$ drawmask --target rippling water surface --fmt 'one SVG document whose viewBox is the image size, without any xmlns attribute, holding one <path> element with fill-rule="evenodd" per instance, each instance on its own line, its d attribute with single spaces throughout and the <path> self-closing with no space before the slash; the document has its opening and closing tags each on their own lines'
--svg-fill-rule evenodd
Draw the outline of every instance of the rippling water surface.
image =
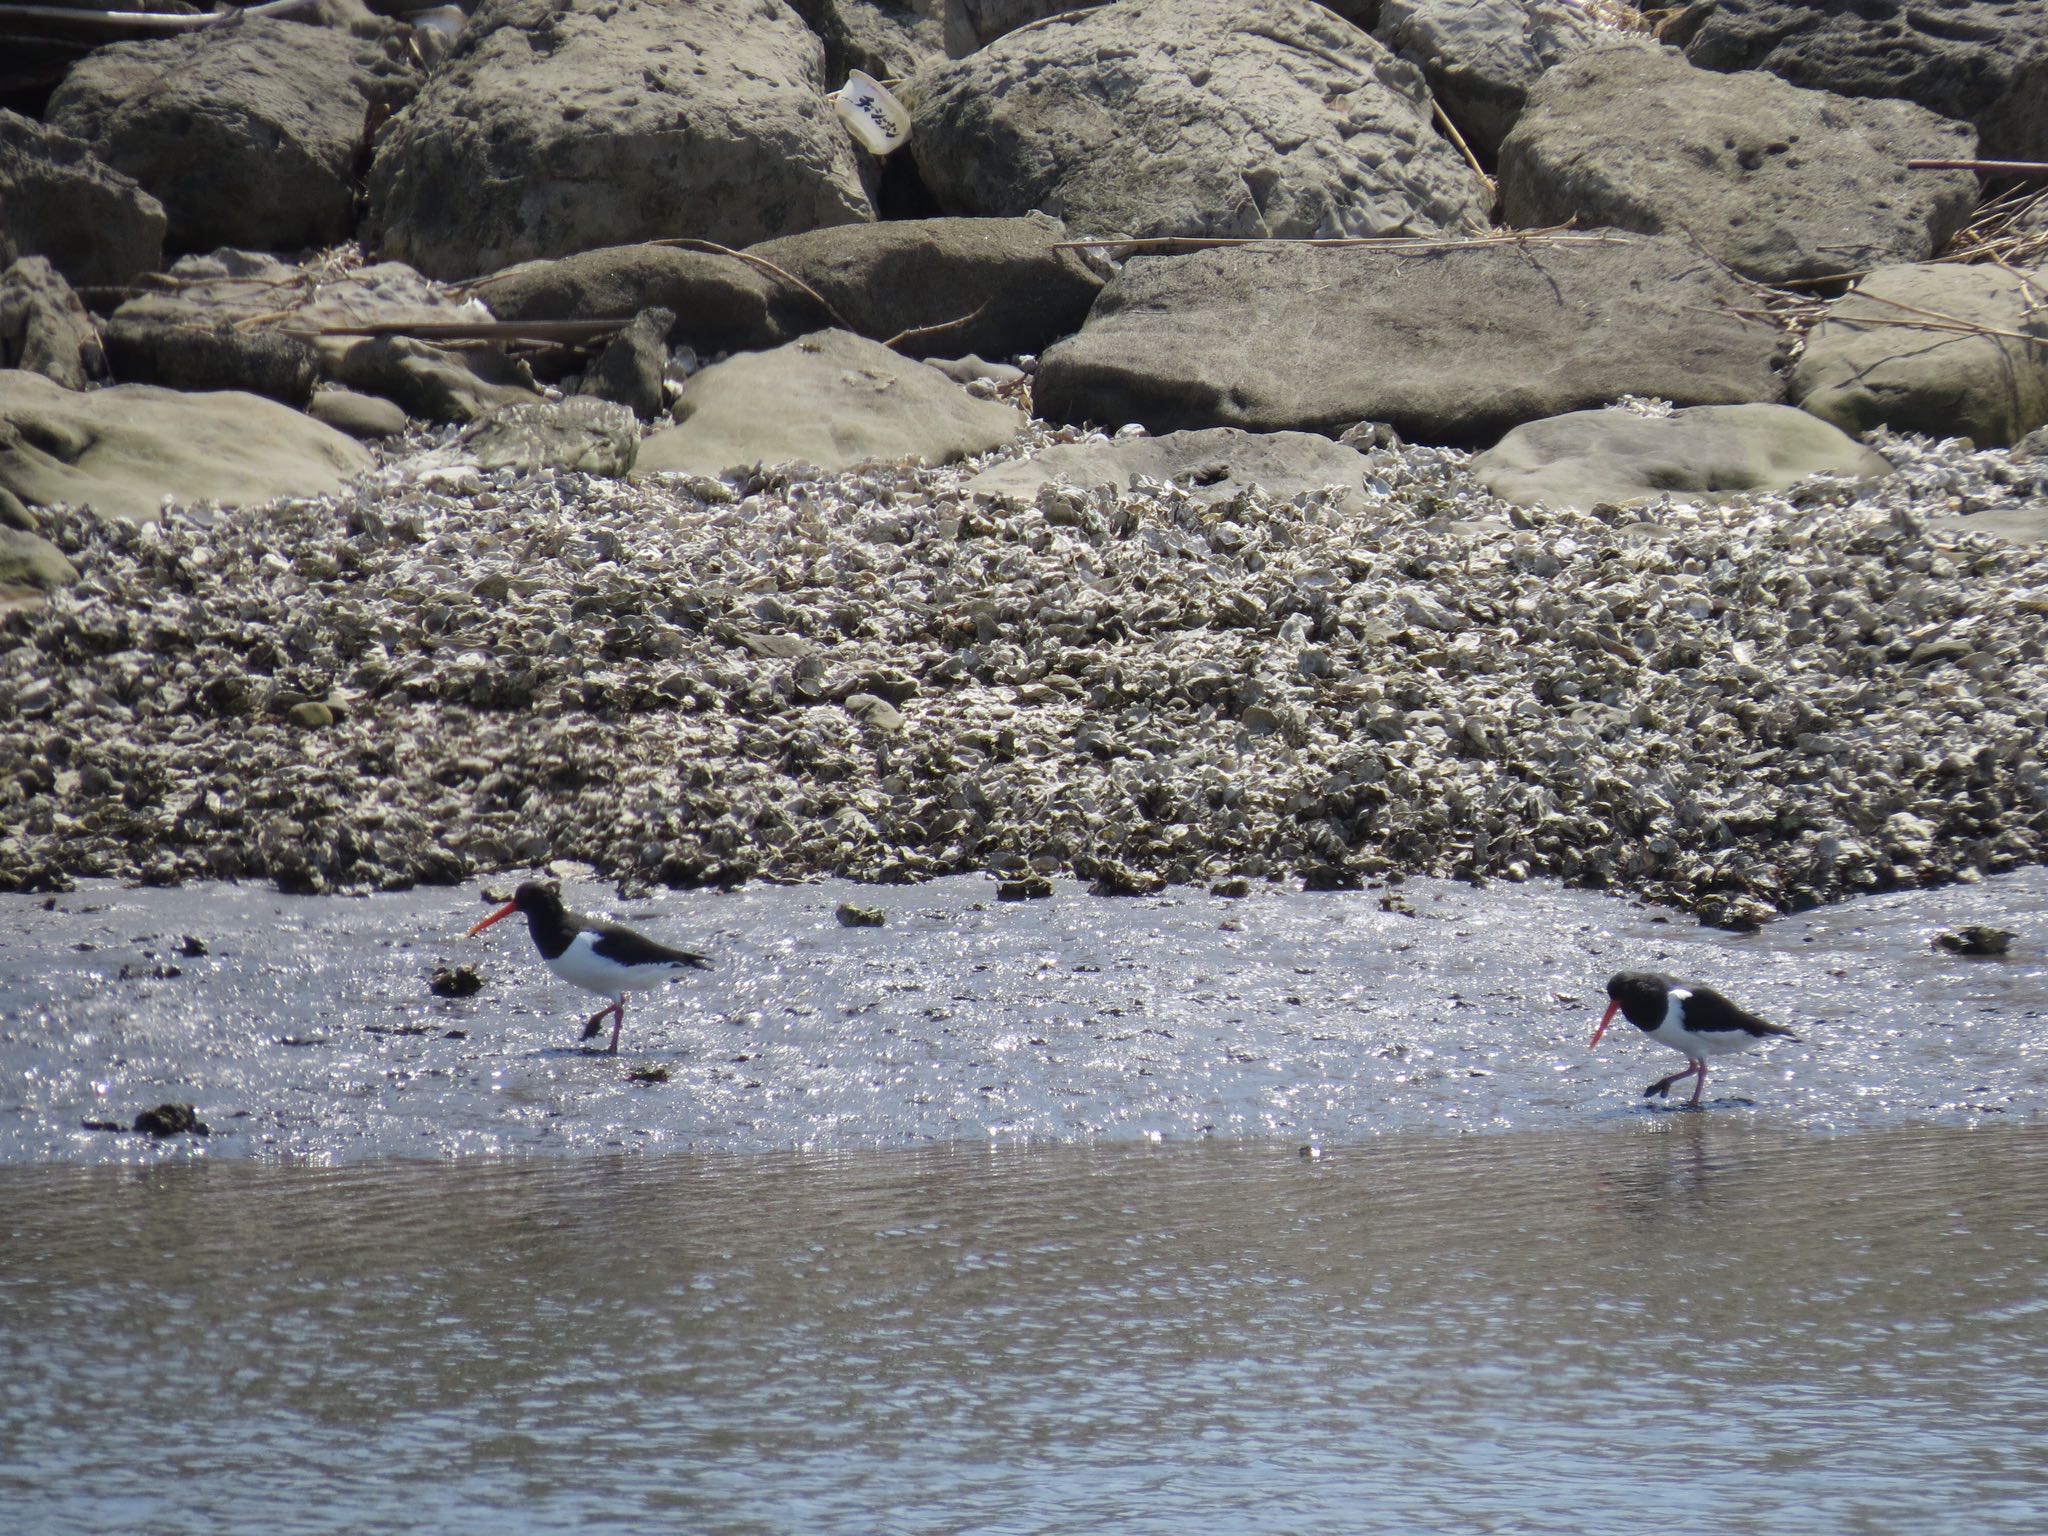
<svg viewBox="0 0 2048 1536">
<path fill-rule="evenodd" d="M 589 999 L 548 977 L 513 924 L 463 942 L 482 906 L 452 892 L 304 901 L 255 890 L 120 891 L 0 898 L 0 1517 L 7 1531 L 940 1533 L 1782 1530 L 2036 1532 L 2048 1527 L 2048 969 L 2040 958 L 2048 875 L 2035 871 L 1946 892 L 1879 898 L 1729 936 L 1592 893 L 1432 884 L 1350 894 L 996 902 L 979 880 L 881 892 L 825 886 L 663 896 L 625 910 L 652 933 L 712 949 L 718 971 L 631 1006 L 620 1059 L 575 1047 Z M 1638 1090 L 1678 1062 L 1631 1031 L 1585 1050 L 1607 972 L 1644 964 L 1711 981 L 1804 1036 L 1716 1066 L 1703 1111 L 1646 1106 Z M 163 1140 L 86 1128 L 168 1100 L 193 1103 L 214 1134 Z M 2009 959 L 1965 962 L 1929 945 L 1939 927 L 1976 921 L 2019 931 Z M 485 978 L 474 998 L 434 999 L 433 968 L 470 960 Z M 848 897 L 889 909 L 885 929 L 840 928 L 832 908 Z"/>
</svg>

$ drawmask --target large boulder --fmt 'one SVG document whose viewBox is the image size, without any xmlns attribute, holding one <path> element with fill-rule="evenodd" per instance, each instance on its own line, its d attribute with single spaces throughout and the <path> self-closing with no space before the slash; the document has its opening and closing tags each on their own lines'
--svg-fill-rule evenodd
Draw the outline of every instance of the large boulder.
<svg viewBox="0 0 2048 1536">
<path fill-rule="evenodd" d="M 164 205 L 170 246 L 183 251 L 229 245 L 286 250 L 330 245 L 348 237 L 354 226 L 354 171 L 369 112 L 400 107 L 417 90 L 421 76 L 397 39 L 360 39 L 345 31 L 258 16 L 187 34 L 104 46 L 79 62 L 51 98 L 47 115 L 55 125 L 87 142 L 104 161 L 136 180 Z"/>
<path fill-rule="evenodd" d="M 1101 4 L 1107 0 L 925 0 L 938 5 L 946 51 L 955 58 L 970 54 L 1009 32 L 1055 16 Z M 1371 29 L 1382 0 L 1321 0 L 1326 9 L 1363 28 Z"/>
<path fill-rule="evenodd" d="M 1790 394 L 1802 408 L 1854 434 L 1880 426 L 1939 437 L 1965 435 L 1984 446 L 2007 446 L 2048 421 L 2048 314 L 2039 297 L 2048 289 L 2048 269 L 1932 264 L 1888 267 L 1868 274 L 1851 293 L 1836 301 L 1810 333 L 1790 379 Z"/>
<path fill-rule="evenodd" d="M 848 70 L 859 69 L 878 79 L 903 78 L 944 57 L 942 0 L 791 0 L 824 41 L 827 73 L 836 82 L 844 79 Z"/>
<path fill-rule="evenodd" d="M 1777 327 L 1736 313 L 1751 302 L 1744 286 L 1683 241 L 1615 236 L 1602 240 L 1556 240 L 1397 251 L 1342 247 L 1248 247 L 1133 260 L 1103 292 L 1081 333 L 1044 354 L 1034 394 L 1040 414 L 1061 421 L 1138 422 L 1157 432 L 1216 425 L 1337 432 L 1361 420 L 1388 422 L 1406 437 L 1443 444 L 1488 441 L 1514 424 L 1640 394 L 1691 404 L 1776 401 L 1783 389 L 1774 369 L 1781 344 Z"/>
<path fill-rule="evenodd" d="M 1040 209 L 1091 236 L 1367 236 L 1434 233 L 1483 223 L 1489 201 L 1483 182 L 1434 129 L 1422 72 L 1311 0 L 1119 0 L 1005 35 L 972 56 L 928 70 L 911 83 L 914 154 L 926 184 L 947 212 L 1014 215 Z"/>
<path fill-rule="evenodd" d="M 769 352 L 743 354 L 699 372 L 687 383 L 674 411 L 679 423 L 642 442 L 635 477 L 663 471 L 713 475 L 758 464 L 806 463 L 825 470 L 916 456 L 938 464 L 992 449 L 1009 441 L 1027 424 L 1021 411 L 973 397 L 936 369 L 845 331 L 826 331 Z"/>
<path fill-rule="evenodd" d="M 1667 35 L 1700 67 L 1717 70 L 1763 69 L 1797 84 L 1846 96 L 1900 98 L 1977 126 L 1986 156 L 2048 160 L 2048 7 L 2036 0 L 1712 0 L 1690 8 Z"/>
<path fill-rule="evenodd" d="M 201 512 L 209 502 L 233 507 L 287 495 L 331 494 L 371 462 L 368 452 L 349 438 L 286 406 L 244 393 L 186 394 L 142 384 L 72 393 L 32 372 L 0 371 L 0 486 L 31 506 L 89 505 L 103 515 L 150 522 L 166 501 Z"/>
<path fill-rule="evenodd" d="M 1833 427 L 1794 407 L 1768 404 L 1695 407 L 1652 416 L 1618 408 L 1579 412 L 1521 425 L 1471 462 L 1471 472 L 1493 494 L 1522 505 L 1588 509 L 1596 505 L 1666 498 L 1684 502 L 1713 501 L 1748 492 L 1778 490 L 1817 474 L 1864 478 L 1889 475 L 1890 463 Z"/>
<path fill-rule="evenodd" d="M 667 340 L 673 345 L 687 344 L 704 355 L 774 347 L 832 323 L 817 299 L 763 262 L 734 254 L 643 243 L 592 250 L 557 259 L 523 262 L 466 285 L 465 290 L 503 320 L 625 319 L 656 307 L 675 315 Z"/>
<path fill-rule="evenodd" d="M 1509 224 L 1537 228 L 1565 222 L 1691 237 L 1739 272 L 1766 283 L 1821 277 L 1931 256 L 1962 226 L 1975 206 L 1978 188 L 1971 173 L 1908 171 L 1909 158 L 1967 158 L 1977 147 L 1972 129 L 1901 101 L 1854 101 L 1792 86 L 1765 72 L 1722 75 L 1694 68 L 1675 50 L 1622 45 L 1583 52 L 1546 73 L 1531 90 L 1523 115 L 1500 147 L 1499 172 L 1504 218 Z"/>
<path fill-rule="evenodd" d="M 800 279 L 827 302 L 842 324 L 879 341 L 904 336 L 900 349 L 907 355 L 953 357 L 970 352 L 996 357 L 1035 351 L 1079 329 L 1104 280 L 1076 251 L 1054 249 L 1068 234 L 1057 220 L 1036 216 L 1024 218 L 908 220 L 819 230 L 758 245 L 748 251 Z"/>
<path fill-rule="evenodd" d="M 371 235 L 386 253 L 437 277 L 466 277 L 527 260 L 670 236 L 689 236 L 739 246 L 795 231 L 871 218 L 848 137 L 825 99 L 822 44 L 781 0 L 484 0 L 447 64 L 383 136 L 369 178 Z"/>
<path fill-rule="evenodd" d="M 1368 460 L 1359 451 L 1318 434 L 1297 432 L 1253 433 L 1230 427 L 1150 436 L 1127 436 L 1108 441 L 1057 444 L 1030 456 L 990 466 L 968 480 L 967 489 L 975 495 L 1010 497 L 1030 503 L 1047 484 L 1092 489 L 1105 485 L 1121 491 L 1140 478 L 1175 483 L 1203 502 L 1223 501 L 1255 487 L 1278 499 L 1339 486 L 1338 506 L 1360 512 L 1369 504 L 1362 488 Z"/>
<path fill-rule="evenodd" d="M 1420 65 L 1439 103 L 1470 143 L 1491 154 L 1520 116 L 1529 88 L 1545 71 L 1582 50 L 1614 39 L 1615 34 L 1596 25 L 1582 9 L 1566 0 L 1384 0 L 1373 35 L 1396 53 Z"/>
<path fill-rule="evenodd" d="M 68 133 L 0 108 L 0 265 L 30 254 L 44 256 L 69 282 L 81 286 L 120 286 L 162 266 L 167 220 L 161 204 L 130 178 L 101 161 L 86 144 Z"/>
</svg>

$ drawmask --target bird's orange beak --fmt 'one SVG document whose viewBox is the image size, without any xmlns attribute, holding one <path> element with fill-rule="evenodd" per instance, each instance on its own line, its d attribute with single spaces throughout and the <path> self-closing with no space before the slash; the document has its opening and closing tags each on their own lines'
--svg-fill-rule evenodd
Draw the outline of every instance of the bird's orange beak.
<svg viewBox="0 0 2048 1536">
<path fill-rule="evenodd" d="M 1596 1048 L 1607 1029 L 1610 1022 L 1620 1007 L 1619 1001 L 1611 1001 L 1599 1022 L 1588 1049 Z"/>
<path fill-rule="evenodd" d="M 517 902 L 509 902 L 492 914 L 479 922 L 467 931 L 466 937 L 473 937 L 493 924 L 511 915 L 518 910 Z"/>
</svg>

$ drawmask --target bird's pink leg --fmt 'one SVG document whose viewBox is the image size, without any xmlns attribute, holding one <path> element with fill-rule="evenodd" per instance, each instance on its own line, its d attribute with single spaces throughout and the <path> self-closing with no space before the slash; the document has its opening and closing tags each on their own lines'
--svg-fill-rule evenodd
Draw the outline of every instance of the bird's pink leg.
<svg viewBox="0 0 2048 1536">
<path fill-rule="evenodd" d="M 623 1011 L 627 994 L 622 991 L 615 1006 L 610 1010 L 614 1015 L 614 1024 L 608 1053 L 614 1055 L 618 1053 L 619 1040 L 623 1022 Z"/>
<path fill-rule="evenodd" d="M 1691 1062 L 1688 1067 L 1659 1080 L 1648 1087 L 1644 1092 L 1645 1097 L 1658 1096 L 1667 1093 L 1671 1087 L 1684 1078 L 1695 1073 L 1703 1073 L 1704 1066 L 1703 1062 Z M 1696 1086 L 1694 1103 L 1697 1099 L 1697 1084 Z"/>
<path fill-rule="evenodd" d="M 1706 1061 L 1702 1059 L 1693 1063 L 1692 1070 L 1697 1074 L 1694 1091 L 1689 1102 L 1693 1107 L 1698 1105 L 1706 1077 Z"/>
</svg>

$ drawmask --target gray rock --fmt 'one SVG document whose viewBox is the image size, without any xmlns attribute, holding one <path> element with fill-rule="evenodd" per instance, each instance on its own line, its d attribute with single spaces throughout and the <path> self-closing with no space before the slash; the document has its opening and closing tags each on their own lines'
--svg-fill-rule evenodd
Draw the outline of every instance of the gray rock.
<svg viewBox="0 0 2048 1536">
<path fill-rule="evenodd" d="M 319 356 L 310 341 L 271 327 L 243 327 L 222 321 L 209 325 L 166 323 L 117 316 L 104 327 L 106 351 L 114 377 L 125 383 L 154 384 L 187 391 L 246 390 L 301 408 L 310 400 L 320 372 Z"/>
<path fill-rule="evenodd" d="M 328 360 L 327 376 L 337 384 L 392 400 L 410 417 L 439 422 L 470 422 L 495 407 L 537 400 L 541 396 L 529 373 L 494 346 L 440 346 L 397 335 L 359 340 Z"/>
<path fill-rule="evenodd" d="M 1007 33 L 1041 20 L 1102 3 L 1106 0 L 942 0 L 942 42 L 948 55 L 957 59 L 973 53 Z"/>
<path fill-rule="evenodd" d="M 946 462 L 1007 443 L 1027 422 L 1021 411 L 973 398 L 938 371 L 845 331 L 827 331 L 766 353 L 742 354 L 692 376 L 674 410 L 680 424 L 656 433 L 642 443 L 636 476 L 660 472 L 714 474 L 758 464 L 805 462 L 830 471 L 874 460 L 920 456 L 933 463 Z"/>
<path fill-rule="evenodd" d="M 997 358 L 1036 351 L 1077 330 L 1102 286 L 1102 279 L 1077 252 L 1051 249 L 1069 236 L 1058 220 L 1036 217 L 907 220 L 818 230 L 765 243 L 749 250 L 802 280 L 831 306 L 846 327 L 883 342 L 912 331 L 898 347 L 906 356 L 955 356 L 968 350 Z"/>
<path fill-rule="evenodd" d="M 162 265 L 166 218 L 162 206 L 131 178 L 102 162 L 85 143 L 57 129 L 0 108 L 0 264 L 28 255 L 44 255 L 65 278 L 79 286 L 119 286 Z"/>
<path fill-rule="evenodd" d="M 387 262 L 356 266 L 329 257 L 297 264 L 266 253 L 228 248 L 181 258 L 165 274 L 149 279 L 146 290 L 114 311 L 114 319 L 197 326 L 261 323 L 306 333 L 337 327 L 390 327 L 490 319 L 489 310 L 431 282 L 403 263 Z M 361 337 L 319 338 L 322 348 L 344 350 Z"/>
<path fill-rule="evenodd" d="M 354 229 L 354 167 L 368 111 L 404 105 L 422 80 L 398 39 L 362 40 L 343 31 L 258 16 L 185 34 L 102 47 L 76 65 L 50 99 L 49 121 L 90 144 L 103 160 L 133 178 L 162 202 L 169 221 L 167 240 L 176 249 L 204 249 L 223 244 L 285 250 L 334 244 Z"/>
<path fill-rule="evenodd" d="M 407 429 L 408 419 L 403 409 L 390 400 L 340 387 L 327 387 L 317 390 L 306 407 L 307 415 L 356 439 L 379 439 L 400 435 Z"/>
<path fill-rule="evenodd" d="M 1799 85 L 1853 97 L 1891 97 L 1912 101 L 1940 114 L 1976 125 L 1987 157 L 2048 160 L 2048 9 L 2034 0 L 1719 0 L 1690 9 L 1667 40 L 1683 44 L 1693 64 L 1715 70 L 1763 69 Z"/>
<path fill-rule="evenodd" d="M 1520 116 L 1530 86 L 1548 69 L 1597 42 L 1612 42 L 1616 34 L 1595 25 L 1583 11 L 1565 0 L 1384 0 L 1372 34 L 1393 51 L 1421 67 L 1438 101 L 1469 142 L 1491 154 Z"/>
<path fill-rule="evenodd" d="M 944 58 L 943 0 L 793 0 L 800 14 L 814 8 L 816 15 L 805 15 L 824 41 L 827 73 L 836 85 L 850 69 L 861 69 L 877 79 L 902 79 L 925 65 Z"/>
<path fill-rule="evenodd" d="M 1584 52 L 1546 73 L 1531 91 L 1525 111 L 1500 148 L 1499 169 L 1503 215 L 1508 224 L 1538 228 L 1563 222 L 1691 236 L 1738 271 L 1768 284 L 1856 271 L 1887 262 L 1921 260 L 1937 252 L 1967 219 L 1977 199 L 1974 175 L 1907 170 L 1909 157 L 1967 157 L 1976 151 L 1971 129 L 1899 101 L 1854 101 L 1794 87 L 1759 71 L 1729 76 L 1692 68 L 1676 50 L 1623 45 Z"/>
<path fill-rule="evenodd" d="M 771 348 L 831 323 L 816 300 L 760 262 L 740 256 L 643 243 L 587 251 L 561 258 L 520 263 L 465 285 L 465 289 L 505 320 L 620 319 L 654 307 L 668 309 L 677 317 L 668 335 L 672 345 L 689 345 L 702 354 Z"/>
<path fill-rule="evenodd" d="M 923 72 L 909 87 L 914 124 L 911 147 L 925 182 L 944 209 L 955 213 L 1022 214 L 1037 208 L 1058 216 L 1080 234 L 1107 236 L 1312 236 L 1432 233 L 1483 223 L 1488 199 L 1481 180 L 1434 130 L 1422 72 L 1310 0 L 1122 0 L 1006 35 L 972 56 Z"/>
<path fill-rule="evenodd" d="M 639 311 L 631 324 L 610 340 L 586 370 L 579 393 L 625 405 L 641 420 L 651 420 L 662 414 L 664 381 L 668 360 L 667 338 L 676 318 L 672 311 L 657 307 Z"/>
<path fill-rule="evenodd" d="M 1133 260 L 1105 290 L 1080 334 L 1046 352 L 1034 391 L 1039 413 L 1059 421 L 1139 422 L 1156 432 L 1218 425 L 1334 433 L 1362 420 L 1390 423 L 1403 437 L 1437 444 L 1488 441 L 1515 424 L 1639 394 L 1690 404 L 1776 401 L 1783 390 L 1774 368 L 1781 342 L 1776 327 L 1735 314 L 1749 293 L 1704 255 L 1677 241 L 1618 236 L 1604 243 L 1469 246 L 1418 253 L 1327 247 L 1242 248 Z"/>
<path fill-rule="evenodd" d="M 1204 501 L 1222 501 L 1256 485 L 1278 499 L 1335 485 L 1346 488 L 1340 505 L 1355 511 L 1368 505 L 1362 487 L 1367 461 L 1363 455 L 1320 434 L 1299 432 L 1253 433 L 1230 427 L 1093 443 L 1059 444 L 1025 459 L 994 465 L 968 480 L 967 490 L 980 495 L 1006 495 L 1030 504 L 1046 484 L 1062 484 L 1088 489 L 1106 484 L 1122 491 L 1140 477 L 1182 485 Z"/>
<path fill-rule="evenodd" d="M 640 439 L 636 417 L 629 408 L 614 401 L 578 395 L 558 401 L 529 401 L 495 407 L 464 429 L 452 452 L 483 469 L 509 468 L 519 471 L 577 471 L 605 477 L 623 477 L 632 470 Z"/>
<path fill-rule="evenodd" d="M 2026 502 L 1986 508 L 1967 514 L 1939 514 L 1927 519 L 1927 528 L 1951 533 L 1987 536 L 2017 544 L 2048 544 L 2048 498 L 2037 498 Z"/>
<path fill-rule="evenodd" d="M 0 524 L 0 588 L 23 586 L 46 590 L 70 585 L 78 579 L 78 571 L 53 543 L 35 533 Z"/>
<path fill-rule="evenodd" d="M 384 133 L 369 178 L 370 230 L 385 252 L 438 277 L 469 276 L 531 259 L 667 236 L 692 236 L 734 245 L 873 216 L 855 169 L 851 144 L 825 98 L 822 46 L 781 0 L 696 0 L 683 6 L 650 0 L 484 0 L 450 61 Z"/>
<path fill-rule="evenodd" d="M 1790 406 L 1754 404 L 1689 408 L 1654 417 L 1620 409 L 1585 411 L 1520 425 L 1471 463 L 1472 474 L 1493 494 L 1520 505 L 1586 509 L 1604 503 L 1624 503 L 1667 496 L 1679 501 L 1719 500 L 1742 492 L 1781 489 L 1817 473 L 1870 479 L 1891 473 L 1891 464 L 1830 425 Z"/>
<path fill-rule="evenodd" d="M 350 439 L 274 401 L 243 393 L 187 394 L 145 385 L 122 385 L 80 393 L 67 391 L 36 374 L 0 371 L 0 484 L 30 505 L 89 504 L 103 515 L 150 522 L 165 500 L 203 513 L 203 504 L 246 505 L 285 495 L 310 496 L 331 493 L 371 462 L 368 452 Z"/>
<path fill-rule="evenodd" d="M 1887 267 L 1871 273 L 1849 294 L 1835 302 L 1811 333 L 1789 380 L 1790 394 L 1804 409 L 1854 434 L 1880 426 L 1938 436 L 1968 436 L 1981 446 L 2007 446 L 2048 421 L 2048 316 L 2039 299 L 2048 282 L 2048 267 L 2026 271 L 1986 265 L 1931 264 Z"/>
<path fill-rule="evenodd" d="M 0 274 L 0 368 L 18 368 L 39 373 L 68 389 L 80 389 L 106 376 L 107 364 L 100 338 L 91 318 L 67 283 L 44 256 L 21 257 Z"/>
</svg>

